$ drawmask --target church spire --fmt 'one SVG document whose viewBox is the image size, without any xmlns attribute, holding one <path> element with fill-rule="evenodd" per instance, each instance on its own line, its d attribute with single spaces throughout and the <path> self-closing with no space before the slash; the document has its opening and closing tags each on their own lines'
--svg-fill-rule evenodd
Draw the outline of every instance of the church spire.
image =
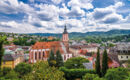
<svg viewBox="0 0 130 80">
<path fill-rule="evenodd" d="M 64 34 L 68 34 L 67 29 L 65 24 L 63 35 Z"/>
</svg>

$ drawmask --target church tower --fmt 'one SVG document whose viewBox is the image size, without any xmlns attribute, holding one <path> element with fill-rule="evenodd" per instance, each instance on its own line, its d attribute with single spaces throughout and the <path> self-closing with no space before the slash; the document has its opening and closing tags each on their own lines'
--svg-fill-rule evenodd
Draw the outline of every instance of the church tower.
<svg viewBox="0 0 130 80">
<path fill-rule="evenodd" d="M 62 33 L 62 41 L 64 44 L 68 52 L 69 50 L 69 39 L 67 29 L 65 24 L 63 35 Z"/>
</svg>

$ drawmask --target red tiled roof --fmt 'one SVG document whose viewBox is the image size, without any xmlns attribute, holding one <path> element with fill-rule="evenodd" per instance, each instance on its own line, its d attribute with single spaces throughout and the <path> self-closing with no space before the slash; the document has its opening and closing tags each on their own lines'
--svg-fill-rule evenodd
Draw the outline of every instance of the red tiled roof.
<svg viewBox="0 0 130 80">
<path fill-rule="evenodd" d="M 55 54 L 57 50 L 60 50 L 60 53 L 64 53 L 63 48 L 62 50 L 61 42 L 59 41 L 53 41 L 49 42 L 36 42 L 32 47 L 32 49 L 50 49 L 54 51 Z"/>
</svg>

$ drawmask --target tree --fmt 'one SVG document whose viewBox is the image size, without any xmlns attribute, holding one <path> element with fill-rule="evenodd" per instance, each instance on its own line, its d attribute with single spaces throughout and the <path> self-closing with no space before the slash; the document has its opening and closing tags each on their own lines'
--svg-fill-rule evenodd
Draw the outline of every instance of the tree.
<svg viewBox="0 0 130 80">
<path fill-rule="evenodd" d="M 17 73 L 13 70 L 11 70 L 6 76 L 5 74 L 5 79 L 14 80 L 18 80 L 18 73 Z"/>
<path fill-rule="evenodd" d="M 130 80 L 130 71 L 129 74 L 126 80 Z"/>
<path fill-rule="evenodd" d="M 0 40 L 0 67 L 1 69 L 2 62 L 2 58 L 4 55 L 3 42 L 3 40 Z"/>
<path fill-rule="evenodd" d="M 55 66 L 56 64 L 55 55 L 54 57 L 54 52 L 51 50 L 48 60 L 49 66 Z"/>
<path fill-rule="evenodd" d="M 97 77 L 92 80 L 107 80 L 104 78 Z"/>
<path fill-rule="evenodd" d="M 59 49 L 56 53 L 56 67 L 60 67 L 64 65 L 62 56 L 61 55 Z"/>
<path fill-rule="evenodd" d="M 29 64 L 25 63 L 21 63 L 17 65 L 14 69 L 16 72 L 20 74 L 20 77 L 29 73 L 32 72 L 32 66 Z"/>
<path fill-rule="evenodd" d="M 95 66 L 96 70 L 96 72 L 101 78 L 101 73 L 100 68 L 101 70 L 100 63 L 100 52 L 98 47 L 98 50 L 96 58 L 96 63 L 95 61 L 96 65 L 95 63 L 96 68 Z"/>
<path fill-rule="evenodd" d="M 106 73 L 108 68 L 108 61 L 107 50 L 105 49 L 103 54 L 102 65 L 102 75 L 103 77 Z"/>
<path fill-rule="evenodd" d="M 3 76 L 4 76 L 11 71 L 11 68 L 7 67 L 4 67 L 2 70 Z"/>
<path fill-rule="evenodd" d="M 97 74 L 93 74 L 87 73 L 87 75 L 86 73 L 84 77 L 83 75 L 83 80 L 95 80 L 93 79 L 99 76 Z"/>
<path fill-rule="evenodd" d="M 38 62 L 34 64 L 33 65 L 33 72 L 28 74 L 23 77 L 23 80 L 65 80 L 65 79 L 64 76 L 63 78 L 64 74 L 63 72 L 58 70 L 58 69 L 54 67 L 50 67 L 47 62 L 43 61 L 39 61 L 41 62 Z"/>
<path fill-rule="evenodd" d="M 80 68 L 85 68 L 83 64 L 84 63 L 88 63 L 89 62 L 86 58 L 80 57 L 74 57 L 69 59 L 64 63 L 64 65 L 65 67 L 69 69 Z"/>
<path fill-rule="evenodd" d="M 128 70 L 124 68 L 112 68 L 114 69 L 109 69 L 106 74 L 105 77 L 107 80 L 125 80 L 128 76 Z"/>
<path fill-rule="evenodd" d="M 130 60 L 128 60 L 127 63 L 128 68 L 130 69 Z"/>
</svg>

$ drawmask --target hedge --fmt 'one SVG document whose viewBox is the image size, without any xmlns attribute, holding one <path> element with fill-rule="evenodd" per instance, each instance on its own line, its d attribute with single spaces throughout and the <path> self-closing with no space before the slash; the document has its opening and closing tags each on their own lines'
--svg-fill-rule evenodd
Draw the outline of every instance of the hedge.
<svg viewBox="0 0 130 80">
<path fill-rule="evenodd" d="M 77 78 L 82 78 L 82 75 L 83 77 L 86 73 L 95 74 L 96 74 L 96 71 L 95 70 L 81 69 L 68 69 L 64 67 L 61 67 L 59 70 L 63 71 L 65 73 L 64 77 L 68 80 L 73 80 Z"/>
</svg>

